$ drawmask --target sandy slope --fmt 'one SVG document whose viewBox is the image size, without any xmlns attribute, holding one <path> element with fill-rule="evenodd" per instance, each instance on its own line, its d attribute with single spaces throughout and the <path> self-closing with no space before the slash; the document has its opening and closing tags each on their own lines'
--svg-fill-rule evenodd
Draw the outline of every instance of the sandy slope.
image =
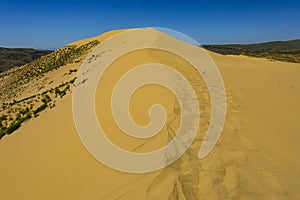
<svg viewBox="0 0 300 200">
<path fill-rule="evenodd" d="M 299 198 L 300 192 L 299 186 L 300 182 L 300 160 L 297 158 L 300 152 L 299 144 L 300 138 L 300 125 L 297 121 L 300 116 L 300 95 L 299 64 L 295 64 L 279 62 L 272 62 L 268 60 L 234 56 L 228 57 L 213 54 L 213 57 L 220 68 L 230 90 L 238 99 L 234 103 L 238 107 L 238 116 L 241 128 L 240 135 L 253 145 L 255 151 L 247 155 L 247 167 L 255 169 L 257 172 L 252 181 L 247 181 L 247 175 L 243 178 L 243 171 L 240 176 L 240 179 L 244 180 L 240 187 L 254 188 L 253 192 L 265 193 L 265 183 L 271 187 L 268 193 L 279 196 L 277 192 L 288 195 L 283 199 L 295 199 Z M 258 178 L 263 178 L 263 182 L 258 182 Z M 226 136 L 221 138 L 225 140 Z"/>
<path fill-rule="evenodd" d="M 177 161 L 165 169 L 146 174 L 134 174 L 122 173 L 111 169 L 98 162 L 89 154 L 81 143 L 76 132 L 72 116 L 72 99 L 70 95 L 65 98 L 53 109 L 47 111 L 37 118 L 28 122 L 15 133 L 0 140 L 0 199 L 154 199 L 296 199 L 300 197 L 300 162 L 297 157 L 300 153 L 300 126 L 297 121 L 300 117 L 300 81 L 298 77 L 300 73 L 300 65 L 236 56 L 224 56 L 211 53 L 223 76 L 227 93 L 228 113 L 223 133 L 217 145 L 209 156 L 202 160 L 197 159 L 197 154 L 203 138 L 200 131 L 195 142 L 187 152 Z M 205 129 L 209 120 L 209 99 L 205 87 L 197 82 L 191 83 L 198 85 L 202 100 L 201 104 L 203 112 L 201 123 Z M 163 92 L 156 92 L 157 98 L 164 98 L 166 103 L 175 101 Z M 177 126 L 175 122 L 169 124 L 166 133 L 170 134 L 171 130 Z M 150 150 L 155 141 L 145 144 L 142 148 Z M 142 109 L 153 102 L 150 98 L 141 105 Z M 113 138 L 119 146 L 126 145 L 123 141 Z M 187 69 L 186 74 L 193 78 L 194 72 Z M 134 146 L 140 146 L 138 142 L 131 143 L 130 150 Z M 144 95 L 136 94 L 136 100 L 141 99 Z M 139 123 L 145 123 L 142 119 Z M 162 141 L 161 137 L 156 141 Z"/>
</svg>

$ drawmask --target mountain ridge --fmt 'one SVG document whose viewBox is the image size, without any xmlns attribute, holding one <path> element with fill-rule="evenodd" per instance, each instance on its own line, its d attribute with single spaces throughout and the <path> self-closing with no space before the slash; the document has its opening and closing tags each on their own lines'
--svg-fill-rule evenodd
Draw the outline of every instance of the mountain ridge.
<svg viewBox="0 0 300 200">
<path fill-rule="evenodd" d="M 21 66 L 27 63 L 29 63 L 39 58 L 52 52 L 54 51 L 50 50 L 42 50 L 31 48 L 12 48 L 0 47 L 0 73 L 9 69 L 17 66 Z"/>
</svg>

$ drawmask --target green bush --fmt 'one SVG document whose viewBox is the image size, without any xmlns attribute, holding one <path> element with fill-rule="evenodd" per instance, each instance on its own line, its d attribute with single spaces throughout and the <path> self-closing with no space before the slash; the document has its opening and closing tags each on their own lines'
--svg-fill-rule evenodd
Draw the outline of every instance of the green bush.
<svg viewBox="0 0 300 200">
<path fill-rule="evenodd" d="M 3 115 L 0 117 L 0 121 L 4 121 L 7 120 L 7 115 Z"/>
<path fill-rule="evenodd" d="M 51 98 L 47 95 L 45 95 L 42 100 L 43 103 L 46 104 L 50 102 L 51 100 Z"/>
<path fill-rule="evenodd" d="M 5 134 L 5 132 L 1 130 L 0 133 L 0 140 Z"/>
<path fill-rule="evenodd" d="M 19 121 L 11 125 L 6 129 L 5 134 L 10 134 L 16 130 L 20 128 L 22 122 Z"/>
<path fill-rule="evenodd" d="M 73 78 L 73 79 L 68 82 L 72 84 L 75 82 L 76 78 L 77 77 Z"/>
<path fill-rule="evenodd" d="M 70 74 L 74 72 L 77 72 L 77 69 L 70 69 L 69 71 L 69 75 Z"/>
<path fill-rule="evenodd" d="M 34 116 L 35 115 L 44 110 L 45 108 L 46 110 L 47 104 L 43 103 L 45 104 L 43 104 L 35 110 L 33 112 Z"/>
<path fill-rule="evenodd" d="M 19 129 L 22 123 L 27 120 L 31 118 L 31 115 L 27 115 L 27 116 L 20 119 L 16 122 L 11 125 L 5 130 L 0 133 L 3 136 L 0 136 L 1 139 L 5 134 L 10 134 L 14 132 L 15 130 Z"/>
<path fill-rule="evenodd" d="M 21 113 L 19 114 L 25 115 L 26 114 L 30 111 L 28 107 L 27 107 L 19 112 Z"/>
</svg>

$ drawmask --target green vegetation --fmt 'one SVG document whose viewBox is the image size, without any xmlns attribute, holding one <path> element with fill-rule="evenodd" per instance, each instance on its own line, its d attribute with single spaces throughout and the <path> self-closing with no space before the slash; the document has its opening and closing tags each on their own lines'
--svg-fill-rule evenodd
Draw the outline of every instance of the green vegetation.
<svg viewBox="0 0 300 200">
<path fill-rule="evenodd" d="M 26 115 L 25 114 L 29 113 L 29 111 L 30 111 L 28 107 L 24 108 L 26 109 L 20 111 L 21 116 L 22 115 Z"/>
<path fill-rule="evenodd" d="M 280 41 L 263 43 L 255 44 L 239 44 L 217 45 L 203 45 L 204 48 L 221 54 L 228 55 L 243 55 L 263 58 L 267 58 L 273 60 L 285 61 L 286 62 L 300 63 L 300 40 L 293 40 L 289 41 Z"/>
<path fill-rule="evenodd" d="M 3 82 L 3 84 L 0 89 L 0 94 L 6 94 L 1 98 L 6 100 L 13 99 L 15 95 L 25 89 L 23 86 L 34 79 L 37 79 L 44 76 L 48 72 L 59 68 L 67 64 L 72 63 L 86 55 L 89 51 L 99 43 L 99 41 L 95 40 L 83 45 L 78 47 L 75 45 L 66 46 L 61 48 L 56 51 L 35 60 L 25 65 L 0 73 L 0 79 L 3 78 L 3 81 L 7 76 L 11 77 L 7 81 Z M 77 71 L 76 69 L 72 69 L 71 72 Z"/>
<path fill-rule="evenodd" d="M 6 134 L 1 128 L 0 131 L 0 139 L 6 135 Z"/>
<path fill-rule="evenodd" d="M 34 109 L 33 113 L 36 117 L 38 113 L 46 109 L 47 108 L 47 104 L 45 103 L 44 103 L 35 110 Z"/>
<path fill-rule="evenodd" d="M 15 122 L 10 125 L 9 127 L 5 128 L 1 127 L 0 132 L 0 139 L 7 134 L 7 135 L 12 133 L 18 129 L 19 129 L 22 123 L 31 118 L 31 115 L 30 114 L 26 115 L 26 116 L 19 119 Z"/>
<path fill-rule="evenodd" d="M 50 102 L 51 102 L 51 98 L 47 95 L 45 95 L 42 100 L 43 103 L 46 104 Z"/>
<path fill-rule="evenodd" d="M 55 106 L 55 100 L 53 101 L 50 96 L 54 93 L 57 96 L 61 98 L 65 96 L 70 90 L 71 92 L 70 85 L 74 83 L 76 79 L 76 77 L 69 81 L 62 83 L 56 87 L 42 92 L 42 93 L 30 96 L 20 100 L 14 100 L 8 103 L 2 103 L 2 111 L 5 110 L 7 104 L 11 109 L 7 110 L 8 115 L 3 114 L 0 118 L 0 139 L 7 134 L 10 134 L 16 130 L 20 128 L 21 124 L 25 121 L 31 118 L 32 114 L 35 118 L 44 110 L 48 107 L 51 109 Z M 34 105 L 31 103 L 35 101 L 36 102 L 41 102 L 42 104 L 33 111 Z M 9 115 L 14 114 L 17 113 L 14 118 Z M 16 105 L 20 105 L 17 108 Z"/>
<path fill-rule="evenodd" d="M 93 41 L 78 47 L 75 45 L 67 46 L 60 49 L 23 66 L 13 68 L 4 72 L 0 73 L 0 91 L 1 95 L 0 98 L 1 102 L 0 111 L 0 139 L 4 136 L 12 133 L 20 128 L 25 121 L 33 117 L 37 117 L 42 112 L 47 109 L 51 109 L 55 106 L 56 98 L 62 98 L 71 91 L 71 87 L 77 78 L 75 77 L 69 81 L 62 83 L 50 89 L 45 89 L 46 86 L 54 82 L 47 77 L 43 78 L 45 74 L 60 67 L 73 62 L 78 62 L 82 61 L 89 51 L 99 43 L 98 41 Z M 31 92 L 36 90 L 41 92 L 21 99 L 18 98 L 24 95 L 27 88 L 33 86 L 33 90 L 29 91 Z M 78 71 L 77 69 L 68 69 L 66 76 Z"/>
<path fill-rule="evenodd" d="M 32 96 L 27 97 L 19 101 L 15 101 L 15 103 L 19 103 L 25 101 L 36 97 L 36 95 L 32 95 Z"/>
<path fill-rule="evenodd" d="M 70 74 L 74 72 L 77 72 L 79 70 L 75 69 L 70 69 L 69 71 L 69 75 Z"/>
<path fill-rule="evenodd" d="M 66 95 L 66 91 L 64 90 L 60 90 L 59 87 L 56 87 L 54 91 L 55 91 L 56 97 L 57 95 L 61 97 L 59 98 L 61 98 Z"/>
<path fill-rule="evenodd" d="M 73 78 L 72 81 L 71 79 L 69 83 L 73 84 L 75 82 L 76 78 L 77 77 Z"/>
<path fill-rule="evenodd" d="M 245 53 L 242 55 L 246 55 L 261 58 L 267 58 L 272 60 L 276 60 L 295 63 L 300 63 L 300 52 L 296 53 L 284 52 L 273 53 L 265 52 L 263 53 Z"/>
<path fill-rule="evenodd" d="M 3 121 L 7 120 L 7 115 L 2 115 L 0 118 L 0 122 Z"/>
</svg>

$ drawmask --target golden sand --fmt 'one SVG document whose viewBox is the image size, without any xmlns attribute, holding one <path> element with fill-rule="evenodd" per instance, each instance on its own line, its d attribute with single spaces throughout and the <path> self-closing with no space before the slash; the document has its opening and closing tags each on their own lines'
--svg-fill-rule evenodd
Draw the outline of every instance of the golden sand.
<svg viewBox="0 0 300 200">
<path fill-rule="evenodd" d="M 300 153 L 300 123 L 296 120 L 300 120 L 300 65 L 241 56 L 226 56 L 210 53 L 222 74 L 226 88 L 228 108 L 226 121 L 222 135 L 212 152 L 202 160 L 198 159 L 197 154 L 203 138 L 201 134 L 187 152 L 177 161 L 164 169 L 145 174 L 133 174 L 120 172 L 107 167 L 95 159 L 89 154 L 80 141 L 74 125 L 72 113 L 72 96 L 69 95 L 54 108 L 43 113 L 37 118 L 29 121 L 12 135 L 6 136 L 0 141 L 0 199 L 129 199 L 155 199 L 159 200 L 170 199 L 298 199 L 300 195 L 300 161 L 298 157 Z M 148 123 L 148 118 L 139 121 L 145 110 L 154 100 L 141 93 L 136 93 L 133 101 L 144 100 L 138 109 L 132 109 L 138 124 Z M 204 128 L 204 132 L 210 117 L 209 100 L 205 86 L 199 86 L 199 92 L 204 91 L 201 97 L 202 103 L 201 124 Z M 160 142 L 165 142 L 168 138 L 162 135 L 146 143 L 136 151 L 141 152 L 155 149 Z M 120 139 L 111 137 L 113 141 L 122 147 L 132 150 L 140 145 L 139 141 L 128 143 L 128 138 L 124 137 Z M 158 98 L 164 98 L 163 103 L 168 107 L 168 102 L 174 102 L 172 95 L 161 91 L 156 93 Z M 104 120 L 107 127 L 114 125 L 99 112 L 97 117 Z M 82 45 L 88 41 L 79 41 L 76 45 Z M 193 74 L 193 71 L 186 70 L 186 74 Z M 156 88 L 145 88 L 150 91 Z M 107 84 L 114 84 L 108 80 Z"/>
</svg>

